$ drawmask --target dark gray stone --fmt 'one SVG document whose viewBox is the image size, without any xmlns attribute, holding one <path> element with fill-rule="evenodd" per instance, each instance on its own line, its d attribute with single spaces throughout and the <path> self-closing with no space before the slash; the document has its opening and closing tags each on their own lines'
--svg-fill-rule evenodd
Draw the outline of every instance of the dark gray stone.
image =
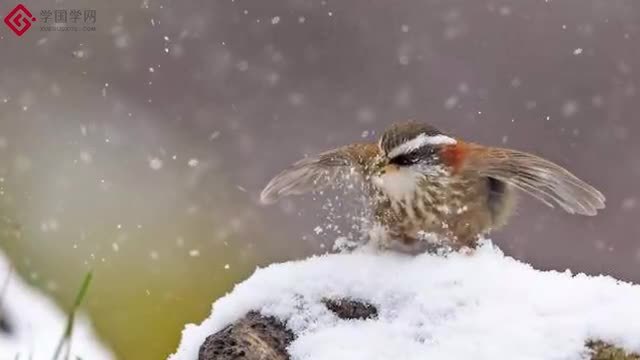
<svg viewBox="0 0 640 360">
<path fill-rule="evenodd" d="M 371 304 L 363 302 L 347 299 L 325 299 L 324 302 L 328 309 L 338 316 L 340 319 L 351 320 L 358 319 L 356 320 L 375 319 L 378 315 L 378 311 L 376 307 Z"/>
<path fill-rule="evenodd" d="M 284 324 L 274 317 L 266 317 L 254 311 L 249 312 L 246 316 L 213 335 L 208 336 L 200 348 L 198 360 L 290 360 L 287 350 L 288 345 L 294 340 L 294 335 Z M 378 311 L 373 305 L 349 299 L 324 299 L 324 305 L 341 319 L 372 319 L 377 317 Z"/>
<path fill-rule="evenodd" d="M 283 324 L 274 317 L 265 317 L 256 312 L 250 312 L 244 317 L 215 334 L 209 336 L 201 346 L 199 352 L 198 360 L 233 360 L 237 359 L 250 360 L 288 360 L 289 356 L 286 349 L 294 338 L 293 333 Z"/>
</svg>

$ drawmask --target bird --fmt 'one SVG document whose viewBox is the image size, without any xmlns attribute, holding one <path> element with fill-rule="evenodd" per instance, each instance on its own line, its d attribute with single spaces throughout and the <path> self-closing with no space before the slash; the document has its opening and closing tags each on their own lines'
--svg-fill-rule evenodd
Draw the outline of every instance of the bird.
<svg viewBox="0 0 640 360">
<path fill-rule="evenodd" d="M 308 193 L 345 182 L 357 182 L 361 184 L 377 231 L 376 241 L 381 247 L 416 253 L 429 252 L 444 248 L 454 251 L 462 249 L 474 249 L 487 234 L 506 225 L 516 207 L 517 192 L 523 192 L 551 207 L 558 207 L 570 214 L 592 216 L 605 207 L 605 196 L 594 187 L 577 177 L 560 165 L 533 154 L 513 149 L 481 145 L 444 133 L 428 123 L 412 121 L 394 123 L 383 132 L 377 143 L 357 143 L 344 146 L 299 160 L 271 179 L 260 194 L 262 204 L 271 204 L 286 196 Z"/>
</svg>

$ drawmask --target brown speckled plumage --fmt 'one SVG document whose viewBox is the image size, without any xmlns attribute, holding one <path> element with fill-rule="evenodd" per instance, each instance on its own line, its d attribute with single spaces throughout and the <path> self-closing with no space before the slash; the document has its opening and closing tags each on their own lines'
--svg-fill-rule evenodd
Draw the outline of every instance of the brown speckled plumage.
<svg viewBox="0 0 640 360">
<path fill-rule="evenodd" d="M 375 222 L 384 230 L 380 245 L 409 252 L 419 252 L 444 245 L 456 249 L 475 246 L 479 236 L 504 225 L 514 209 L 516 188 L 551 206 L 558 205 L 567 212 L 594 216 L 598 209 L 604 208 L 604 196 L 594 188 L 576 177 L 564 168 L 534 155 L 509 149 L 487 147 L 447 136 L 428 124 L 413 122 L 394 124 L 383 134 L 377 144 L 357 144 L 344 146 L 298 162 L 272 179 L 261 193 L 262 203 L 270 203 L 285 195 L 299 194 L 322 188 L 356 174 L 369 197 Z"/>
</svg>

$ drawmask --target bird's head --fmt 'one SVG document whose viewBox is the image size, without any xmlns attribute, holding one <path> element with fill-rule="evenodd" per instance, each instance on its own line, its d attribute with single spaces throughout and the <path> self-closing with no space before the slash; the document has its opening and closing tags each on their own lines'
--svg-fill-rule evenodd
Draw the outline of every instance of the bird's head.
<svg viewBox="0 0 640 360">
<path fill-rule="evenodd" d="M 403 199 L 416 193 L 419 185 L 425 181 L 443 181 L 450 176 L 451 172 L 448 155 L 448 149 L 456 148 L 457 140 L 444 134 L 437 129 L 427 124 L 414 122 L 408 122 L 393 125 L 384 132 L 379 141 L 380 156 L 372 180 L 377 187 L 392 198 Z"/>
</svg>

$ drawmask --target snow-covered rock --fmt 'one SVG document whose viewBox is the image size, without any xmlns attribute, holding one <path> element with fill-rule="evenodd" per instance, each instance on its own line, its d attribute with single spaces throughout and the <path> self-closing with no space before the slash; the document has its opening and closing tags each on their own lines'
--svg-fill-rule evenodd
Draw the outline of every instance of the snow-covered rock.
<svg viewBox="0 0 640 360">
<path fill-rule="evenodd" d="M 52 360 L 56 347 L 65 329 L 67 317 L 51 300 L 35 289 L 25 284 L 15 273 L 9 273 L 10 266 L 8 261 L 0 252 L 0 292 L 5 284 L 4 292 L 0 296 L 0 317 L 4 325 L 0 333 L 0 360 L 17 359 Z M 115 358 L 97 339 L 92 330 L 88 320 L 82 316 L 77 316 L 71 341 L 72 345 L 70 359 L 110 360 Z"/>
<path fill-rule="evenodd" d="M 540 271 L 505 255 L 489 243 L 485 243 L 472 255 L 454 253 L 445 257 L 426 254 L 415 257 L 391 253 L 376 254 L 366 253 L 325 255 L 304 260 L 272 265 L 258 270 L 229 294 L 214 303 L 211 316 L 199 325 L 186 325 L 178 351 L 170 356 L 170 360 L 193 360 L 198 358 L 198 350 L 206 337 L 217 332 L 253 310 L 283 321 L 296 337 L 288 348 L 292 359 L 327 360 L 356 359 L 520 359 L 583 359 L 589 356 L 585 343 L 590 340 L 601 340 L 634 352 L 640 351 L 640 286 L 622 282 L 608 276 L 573 275 L 569 272 Z M 378 311 L 377 319 L 361 320 L 341 320 L 322 303 L 325 298 L 344 298 L 360 300 L 374 305 Z"/>
</svg>

